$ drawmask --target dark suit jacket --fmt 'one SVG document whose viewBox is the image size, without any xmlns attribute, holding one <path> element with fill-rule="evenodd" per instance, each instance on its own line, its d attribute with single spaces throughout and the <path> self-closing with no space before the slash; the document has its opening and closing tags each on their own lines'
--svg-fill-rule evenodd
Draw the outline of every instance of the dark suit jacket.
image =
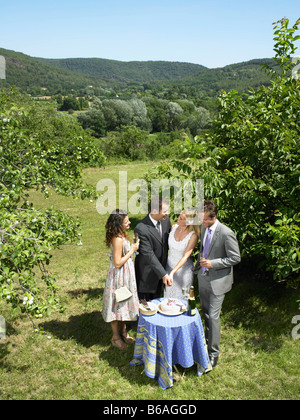
<svg viewBox="0 0 300 420">
<path fill-rule="evenodd" d="M 139 235 L 140 243 L 138 253 L 135 260 L 135 269 L 138 292 L 147 293 L 155 293 L 158 287 L 159 282 L 166 274 L 165 265 L 166 267 L 168 252 L 168 238 L 171 227 L 170 219 L 167 216 L 166 220 L 161 221 L 162 238 L 151 221 L 148 214 L 135 228 L 135 233 Z"/>
</svg>

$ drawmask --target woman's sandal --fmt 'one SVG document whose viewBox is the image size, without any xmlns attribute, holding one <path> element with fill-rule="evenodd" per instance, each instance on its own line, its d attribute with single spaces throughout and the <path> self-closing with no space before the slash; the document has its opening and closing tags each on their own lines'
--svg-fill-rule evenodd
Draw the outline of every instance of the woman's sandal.
<svg viewBox="0 0 300 420">
<path fill-rule="evenodd" d="M 131 344 L 135 342 L 135 339 L 129 336 L 128 333 L 127 333 L 126 337 L 123 333 L 122 336 L 122 337 L 127 344 Z"/>
<path fill-rule="evenodd" d="M 117 338 L 119 339 L 111 339 L 111 342 L 113 346 L 121 350 L 126 350 L 128 348 L 127 344 L 125 344 L 121 338 Z"/>
</svg>

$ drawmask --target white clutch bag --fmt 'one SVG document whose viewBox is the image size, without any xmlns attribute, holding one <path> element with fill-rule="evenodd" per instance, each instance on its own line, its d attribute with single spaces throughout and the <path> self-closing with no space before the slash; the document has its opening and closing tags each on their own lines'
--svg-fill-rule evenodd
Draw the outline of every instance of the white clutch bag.
<svg viewBox="0 0 300 420">
<path fill-rule="evenodd" d="M 132 294 L 129 289 L 125 286 L 123 286 L 115 291 L 116 300 L 118 303 L 124 301 L 128 299 L 132 296 Z"/>
</svg>

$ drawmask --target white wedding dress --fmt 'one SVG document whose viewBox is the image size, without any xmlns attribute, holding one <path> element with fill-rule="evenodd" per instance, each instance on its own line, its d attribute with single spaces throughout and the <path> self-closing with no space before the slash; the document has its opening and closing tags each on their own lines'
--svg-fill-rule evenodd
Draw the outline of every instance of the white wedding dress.
<svg viewBox="0 0 300 420">
<path fill-rule="evenodd" d="M 165 286 L 164 295 L 165 298 L 176 298 L 183 299 L 182 288 L 188 288 L 188 291 L 193 282 L 194 273 L 192 272 L 193 264 L 191 256 L 186 262 L 180 269 L 175 272 L 173 279 L 173 284 L 169 287 Z M 168 275 L 172 270 L 182 258 L 189 242 L 194 232 L 192 230 L 182 241 L 177 241 L 175 238 L 175 233 L 178 227 L 177 223 L 170 233 L 169 238 L 169 250 L 167 264 L 166 268 Z"/>
</svg>

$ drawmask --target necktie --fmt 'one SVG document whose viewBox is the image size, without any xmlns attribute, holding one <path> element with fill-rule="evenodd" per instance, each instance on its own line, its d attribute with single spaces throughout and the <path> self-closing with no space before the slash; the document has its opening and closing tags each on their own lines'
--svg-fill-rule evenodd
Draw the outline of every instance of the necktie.
<svg viewBox="0 0 300 420">
<path fill-rule="evenodd" d="M 156 228 L 160 236 L 162 236 L 161 233 L 161 226 L 160 228 L 161 224 L 159 220 L 156 225 Z"/>
<path fill-rule="evenodd" d="M 203 258 L 207 259 L 209 251 L 211 240 L 212 235 L 212 230 L 209 228 L 208 227 L 207 234 L 203 250 Z M 208 272 L 207 268 L 203 267 L 202 266 L 202 271 L 204 274 L 207 270 Z"/>
<path fill-rule="evenodd" d="M 204 246 L 203 253 L 203 257 L 206 259 L 208 257 L 209 249 L 211 241 L 211 237 L 212 231 L 209 227 L 208 229 L 206 239 Z"/>
</svg>

